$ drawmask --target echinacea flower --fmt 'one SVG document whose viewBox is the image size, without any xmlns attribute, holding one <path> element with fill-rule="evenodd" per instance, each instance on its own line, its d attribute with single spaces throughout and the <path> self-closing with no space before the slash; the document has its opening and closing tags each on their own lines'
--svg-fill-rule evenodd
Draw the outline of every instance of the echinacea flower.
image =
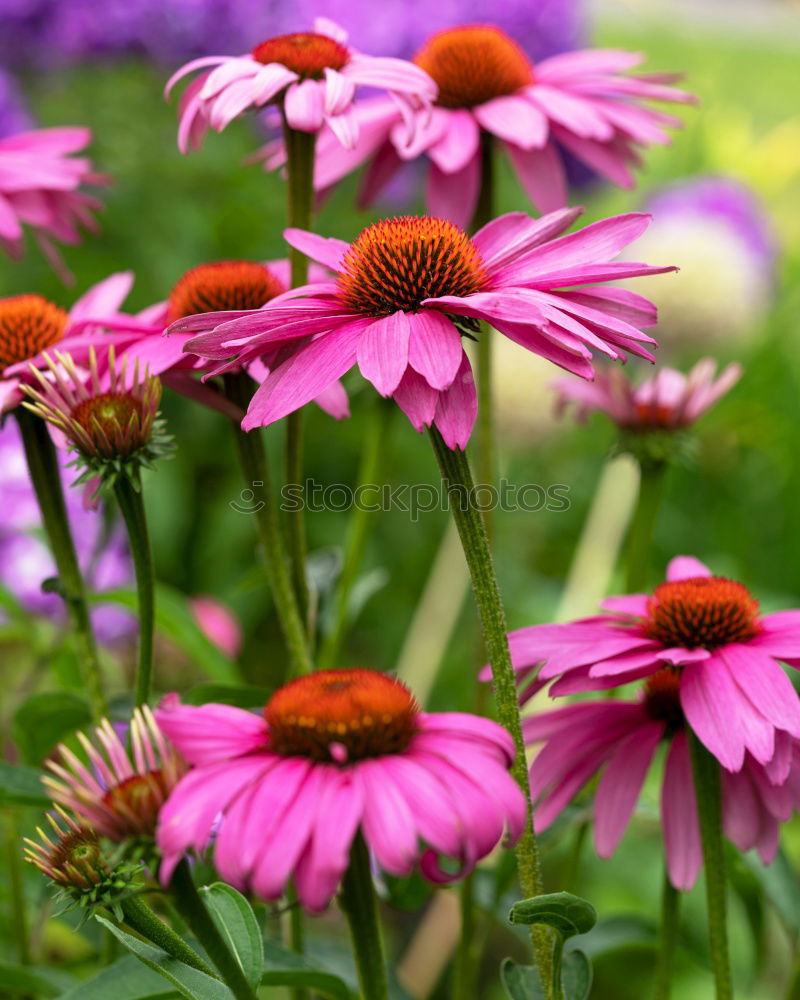
<svg viewBox="0 0 800 1000">
<path fill-rule="evenodd" d="M 602 605 L 607 614 L 564 624 L 540 625 L 517 630 L 509 635 L 513 664 L 521 679 L 531 678 L 541 663 L 534 685 L 559 677 L 549 691 L 553 695 L 612 688 L 656 674 L 667 667 L 676 673 L 680 707 L 687 724 L 726 770 L 741 771 L 748 752 L 757 763 L 765 766 L 780 756 L 787 737 L 800 737 L 800 699 L 778 660 L 792 663 L 800 656 L 800 610 L 761 614 L 757 601 L 742 583 L 716 576 L 694 557 L 681 556 L 670 561 L 666 580 L 651 593 L 608 598 Z"/>
<path fill-rule="evenodd" d="M 322 130 L 318 146 L 315 186 L 323 191 L 366 160 L 371 160 L 362 188 L 362 201 L 368 204 L 403 163 L 425 154 L 430 160 L 426 194 L 428 212 L 467 227 L 476 209 L 481 181 L 482 142 L 486 136 L 504 146 L 528 196 L 541 212 L 549 212 L 568 204 L 564 150 L 613 183 L 629 188 L 635 184 L 631 168 L 639 162 L 639 147 L 670 143 L 667 127 L 681 127 L 680 119 L 645 106 L 647 101 L 689 103 L 693 96 L 668 85 L 677 78 L 672 74 L 625 74 L 643 60 L 640 54 L 617 50 L 585 50 L 555 55 L 534 65 L 519 45 L 500 28 L 490 25 L 466 25 L 435 33 L 412 60 L 432 77 L 440 90 L 432 112 L 418 112 L 411 131 L 393 103 L 377 96 L 354 105 L 360 138 L 354 150 L 342 149 L 328 130 Z M 269 168 L 283 163 L 284 151 L 274 144 L 262 153 Z"/>
<path fill-rule="evenodd" d="M 580 209 L 565 209 L 536 220 L 516 212 L 495 219 L 471 238 L 448 221 L 426 217 L 405 217 L 381 221 L 366 228 L 351 245 L 298 230 L 286 230 L 288 243 L 335 272 L 335 279 L 299 287 L 259 311 L 190 317 L 173 325 L 169 332 L 208 331 L 185 344 L 187 350 L 224 362 L 215 371 L 244 363 L 280 346 L 293 348 L 287 360 L 273 369 L 254 396 L 242 425 L 245 430 L 272 423 L 305 404 L 356 364 L 381 395 L 394 397 L 418 431 L 434 423 L 450 448 L 465 447 L 475 420 L 477 404 L 473 375 L 460 335 L 477 333 L 482 318 L 519 345 L 583 377 L 593 377 L 592 350 L 623 360 L 627 351 L 653 361 L 648 346 L 656 343 L 640 329 L 656 324 L 655 306 L 638 295 L 610 287 L 577 287 L 618 277 L 668 271 L 673 268 L 612 262 L 617 253 L 646 229 L 650 218 L 635 213 L 611 218 L 555 240 L 578 216 Z"/>
<path fill-rule="evenodd" d="M 251 52 L 240 56 L 208 56 L 193 60 L 179 69 L 167 82 L 167 96 L 176 82 L 197 70 L 204 70 L 188 86 L 180 101 L 178 144 L 183 153 L 199 148 L 209 126 L 219 132 L 246 110 L 263 108 L 273 102 L 278 102 L 289 128 L 315 134 L 326 124 L 343 146 L 352 147 L 358 137 L 358 123 L 352 111 L 353 100 L 358 87 L 385 89 L 410 123 L 415 110 L 429 108 L 437 87 L 425 72 L 411 63 L 394 58 L 377 58 L 356 52 L 347 46 L 348 34 L 331 20 L 316 18 L 313 31 L 288 34 L 267 39 L 254 47 Z"/>
<path fill-rule="evenodd" d="M 667 868 L 672 885 L 684 891 L 693 887 L 703 863 L 696 799 L 680 687 L 680 674 L 668 666 L 647 678 L 638 701 L 607 700 L 582 702 L 529 717 L 522 722 L 526 744 L 540 747 L 530 769 L 531 788 L 535 806 L 534 819 L 537 832 L 545 830 L 589 781 L 599 774 L 592 810 L 594 845 L 600 858 L 613 855 L 629 823 L 659 744 L 668 743 L 661 788 L 661 819 Z M 742 851 L 756 849 L 765 865 L 773 860 L 778 849 L 780 828 L 800 805 L 800 743 L 782 731 L 778 734 L 775 757 L 765 765 L 746 752 L 740 771 L 721 771 L 723 833 Z"/>
<path fill-rule="evenodd" d="M 100 884 L 107 878 L 109 871 L 98 835 L 90 826 L 80 824 L 63 809 L 56 805 L 56 811 L 63 825 L 49 812 L 47 818 L 51 827 L 50 835 L 37 826 L 38 841 L 25 838 L 25 858 L 59 886 L 83 890 L 89 890 Z"/>
<path fill-rule="evenodd" d="M 129 754 L 111 723 L 105 719 L 95 731 L 95 744 L 79 731 L 78 738 L 89 762 L 83 763 L 64 743 L 58 747 L 60 761 L 49 758 L 45 765 L 52 773 L 41 780 L 54 801 L 65 807 L 90 824 L 97 833 L 115 842 L 122 842 L 130 838 L 151 838 L 154 834 L 160 809 L 187 769 L 187 764 L 165 737 L 148 707 L 144 706 L 134 709 L 129 736 L 131 750 Z"/>
<path fill-rule="evenodd" d="M 583 420 L 589 412 L 595 410 L 603 412 L 620 428 L 642 433 L 657 430 L 675 430 L 689 427 L 735 385 L 742 373 L 741 365 L 731 363 L 717 377 L 714 359 L 706 358 L 697 363 L 688 374 L 666 367 L 659 368 L 654 376 L 634 387 L 620 370 L 611 370 L 597 373 L 593 382 L 575 379 L 564 379 L 553 383 L 561 410 L 570 402 L 576 403 L 578 419 Z"/>
<path fill-rule="evenodd" d="M 0 244 L 13 258 L 19 258 L 23 251 L 23 225 L 30 225 L 46 257 L 63 279 L 69 278 L 54 241 L 70 244 L 80 243 L 80 227 L 93 231 L 97 228 L 92 212 L 102 207 L 100 202 L 80 189 L 85 185 L 107 184 L 107 178 L 94 172 L 90 159 L 71 156 L 84 149 L 91 140 L 91 130 L 78 127 L 61 127 L 36 130 L 0 138 Z"/>
<path fill-rule="evenodd" d="M 121 475 L 137 481 L 139 470 L 152 467 L 154 460 L 172 451 L 172 443 L 163 430 L 163 422 L 157 419 L 162 390 L 160 380 L 147 372 L 141 373 L 137 362 L 132 373 L 128 371 L 126 359 L 117 367 L 113 344 L 107 354 L 107 371 L 101 383 L 95 351 L 90 347 L 88 371 L 79 371 L 70 355 L 55 351 L 53 359 L 45 354 L 48 366 L 43 372 L 33 370 L 39 386 L 25 386 L 24 390 L 29 399 L 25 406 L 60 432 L 79 457 L 77 463 L 85 470 L 75 483 L 84 483 L 99 477 L 102 487 L 112 486 Z"/>
<path fill-rule="evenodd" d="M 190 316 L 218 311 L 257 310 L 287 291 L 290 285 L 290 266 L 286 259 L 263 262 L 244 260 L 222 260 L 199 265 L 184 273 L 173 287 L 166 301 L 156 303 L 135 315 L 119 314 L 100 318 L 106 329 L 113 331 L 121 338 L 121 358 L 147 368 L 152 375 L 159 375 L 164 385 L 194 400 L 226 413 L 239 421 L 243 413 L 221 393 L 201 383 L 195 376 L 210 369 L 207 361 L 183 350 L 192 334 L 162 336 L 169 325 Z M 318 406 L 338 420 L 349 416 L 348 397 L 340 382 L 335 381 L 314 399 Z M 263 381 L 269 373 L 269 365 L 281 361 L 282 353 L 279 347 L 251 360 L 245 369 L 257 381 Z M 328 276 L 326 270 L 312 265 L 309 280 L 323 280 Z M 72 327 L 75 332 L 96 322 L 91 315 L 86 315 L 80 324 Z"/>
<path fill-rule="evenodd" d="M 23 400 L 22 385 L 34 381 L 30 368 L 46 366 L 42 353 L 57 347 L 65 353 L 69 353 L 78 364 L 85 363 L 92 345 L 102 354 L 115 340 L 103 330 L 103 320 L 116 314 L 129 291 L 133 278 L 131 272 L 119 272 L 93 286 L 79 298 L 68 312 L 39 295 L 25 294 L 0 299 L 0 415 L 12 409 Z"/>
<path fill-rule="evenodd" d="M 455 859 L 464 873 L 498 844 L 506 830 L 516 839 L 524 822 L 524 802 L 519 788 L 508 773 L 515 752 L 508 733 L 492 721 L 463 713 L 422 713 L 409 690 L 397 680 L 374 670 L 325 670 L 295 680 L 276 691 L 260 716 L 225 705 L 183 706 L 171 695 L 155 713 L 160 727 L 194 768 L 177 785 L 161 812 L 157 841 L 164 858 L 160 877 L 166 881 L 187 849 L 205 850 L 215 829 L 214 862 L 222 878 L 267 900 L 279 898 L 293 877 L 301 903 L 312 912 L 326 908 L 348 865 L 351 844 L 360 831 L 381 867 L 393 875 L 409 875 L 418 862 L 424 875 L 435 881 L 447 880 L 436 855 Z"/>
</svg>

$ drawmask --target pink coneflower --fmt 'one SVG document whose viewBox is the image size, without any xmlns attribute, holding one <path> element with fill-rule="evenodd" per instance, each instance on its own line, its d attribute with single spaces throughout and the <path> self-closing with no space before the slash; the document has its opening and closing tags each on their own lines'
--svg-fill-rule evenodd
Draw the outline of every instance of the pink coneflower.
<svg viewBox="0 0 800 1000">
<path fill-rule="evenodd" d="M 355 150 L 343 150 L 326 129 L 320 136 L 315 185 L 324 190 L 371 157 L 362 190 L 363 201 L 369 202 L 403 163 L 426 153 L 430 161 L 427 188 L 428 211 L 466 228 L 475 213 L 481 181 L 481 136 L 491 136 L 504 146 L 527 194 L 542 213 L 552 211 L 567 204 L 567 183 L 562 154 L 566 150 L 612 182 L 628 188 L 635 185 L 631 167 L 640 161 L 637 147 L 670 142 L 666 127 L 681 127 L 680 119 L 645 106 L 644 101 L 692 102 L 691 95 L 667 85 L 677 78 L 671 74 L 624 75 L 642 61 L 641 54 L 615 50 L 588 50 L 559 54 L 534 65 L 517 43 L 500 29 L 489 25 L 467 25 L 434 34 L 413 59 L 440 87 L 433 113 L 420 114 L 411 135 L 396 106 L 384 98 L 368 99 L 355 106 L 361 134 Z M 282 163 L 283 151 L 269 146 L 264 153 L 269 167 Z"/>
<path fill-rule="evenodd" d="M 697 363 L 687 375 L 670 367 L 659 368 L 654 376 L 634 387 L 620 370 L 598 372 L 593 383 L 575 379 L 563 379 L 552 384 L 558 395 L 558 406 L 561 410 L 570 402 L 576 403 L 578 419 L 583 420 L 591 410 L 602 411 L 621 428 L 641 432 L 678 429 L 690 426 L 735 385 L 742 373 L 741 365 L 731 363 L 716 377 L 716 361 L 706 358 Z"/>
<path fill-rule="evenodd" d="M 204 850 L 218 824 L 213 861 L 224 879 L 265 899 L 278 899 L 292 877 L 303 905 L 313 912 L 327 907 L 348 865 L 351 844 L 360 830 L 380 866 L 393 875 L 408 875 L 419 861 L 423 873 L 435 882 L 449 878 L 437 863 L 438 854 L 459 860 L 462 875 L 499 843 L 506 828 L 516 839 L 525 820 L 522 792 L 507 772 L 515 754 L 507 731 L 487 719 L 459 713 L 424 714 L 406 687 L 387 675 L 364 669 L 326 670 L 291 681 L 273 695 L 260 717 L 227 705 L 181 706 L 173 695 L 157 712 L 158 724 L 195 768 L 178 784 L 161 813 L 157 838 L 164 860 L 160 876 L 166 881 L 187 849 Z"/>
<path fill-rule="evenodd" d="M 201 384 L 195 376 L 209 370 L 208 362 L 183 350 L 192 334 L 162 336 L 169 325 L 187 317 L 210 312 L 256 310 L 287 291 L 290 285 L 290 268 L 287 260 L 260 262 L 244 260 L 224 260 L 199 265 L 189 270 L 176 282 L 166 301 L 156 303 L 134 316 L 122 314 L 102 319 L 107 328 L 123 336 L 122 357 L 146 367 L 151 374 L 161 376 L 163 383 L 175 391 L 241 419 L 241 411 L 234 407 L 218 392 Z M 348 397 L 338 379 L 315 398 L 315 402 L 337 420 L 349 416 Z M 245 369 L 257 381 L 263 381 L 269 373 L 269 366 L 280 362 L 286 353 L 279 348 L 251 360 Z M 329 275 L 324 269 L 312 266 L 310 276 L 312 281 L 323 280 Z M 93 324 L 92 316 L 85 316 L 82 325 Z"/>
<path fill-rule="evenodd" d="M 608 858 L 616 849 L 629 822 L 659 744 L 664 740 L 669 742 L 661 788 L 661 818 L 667 867 L 672 884 L 683 891 L 692 888 L 703 864 L 695 794 L 678 673 L 666 667 L 646 680 L 640 700 L 583 702 L 530 717 L 522 722 L 527 744 L 543 744 L 530 769 L 537 832 L 546 829 L 593 776 L 601 774 L 594 796 L 593 829 L 597 855 Z M 747 753 L 740 771 L 722 771 L 722 811 L 724 833 L 742 852 L 755 848 L 766 865 L 774 859 L 779 843 L 780 824 L 790 818 L 794 808 L 800 808 L 800 744 L 782 731 L 777 737 L 775 758 L 764 766 Z"/>
<path fill-rule="evenodd" d="M 86 360 L 93 344 L 101 353 L 115 341 L 102 330 L 104 319 L 116 314 L 130 287 L 134 276 L 129 272 L 120 272 L 91 287 L 67 312 L 40 296 L 29 294 L 0 299 L 0 414 L 12 409 L 23 399 L 22 384 L 34 382 L 30 368 L 31 364 L 40 369 L 47 366 L 43 354 L 57 346 L 63 353 L 68 353 L 80 364 Z"/>
<path fill-rule="evenodd" d="M 436 86 L 425 72 L 411 63 L 395 58 L 377 58 L 358 53 L 347 46 L 347 33 L 332 21 L 317 17 L 313 32 L 301 32 L 267 39 L 242 56 L 208 56 L 193 60 L 179 69 L 166 84 L 167 96 L 177 81 L 199 69 L 204 71 L 190 83 L 181 100 L 178 145 L 183 153 L 199 148 L 209 127 L 219 132 L 246 110 L 263 108 L 272 103 L 279 103 L 288 126 L 299 131 L 316 133 L 326 124 L 342 145 L 352 148 L 358 137 L 358 121 L 351 108 L 357 87 L 380 88 L 387 91 L 410 126 L 418 109 L 428 109 L 436 94 Z"/>
<path fill-rule="evenodd" d="M 481 318 L 520 345 L 583 377 L 593 377 L 592 350 L 625 360 L 625 351 L 653 360 L 647 346 L 655 343 L 640 328 L 655 325 L 655 306 L 631 292 L 605 287 L 574 288 L 618 277 L 668 271 L 674 268 L 612 262 L 617 253 L 646 229 L 650 217 L 634 213 L 602 221 L 555 240 L 575 219 L 580 209 L 565 209 L 536 220 L 517 212 L 493 220 L 472 238 L 447 221 L 425 217 L 405 217 L 378 222 L 364 230 L 351 245 L 298 230 L 286 230 L 290 244 L 334 271 L 337 278 L 297 288 L 258 312 L 209 314 L 178 322 L 170 330 L 210 331 L 188 342 L 187 349 L 213 359 L 232 359 L 215 370 L 222 371 L 281 346 L 294 348 L 284 363 L 276 367 L 255 394 L 242 425 L 247 430 L 272 423 L 306 403 L 356 364 L 383 396 L 392 396 L 418 430 L 435 423 L 450 448 L 466 446 L 478 407 L 470 364 L 462 344 L 462 333 L 475 334 Z"/>
<path fill-rule="evenodd" d="M 47 760 L 46 767 L 53 773 L 42 778 L 43 783 L 54 800 L 88 822 L 98 834 L 118 843 L 132 837 L 153 837 L 159 812 L 170 793 L 187 770 L 186 762 L 164 736 L 147 705 L 134 709 L 129 736 L 132 751 L 130 755 L 112 725 L 106 719 L 95 731 L 96 746 L 80 732 L 78 738 L 88 758 L 88 767 L 65 744 L 58 747 L 61 762 Z"/>
<path fill-rule="evenodd" d="M 23 251 L 23 224 L 31 227 L 45 255 L 62 278 L 69 277 L 54 241 L 70 244 L 80 243 L 80 227 L 95 232 L 96 224 L 92 213 L 102 207 L 99 201 L 80 190 L 84 184 L 107 184 L 107 178 L 94 172 L 89 158 L 71 156 L 84 149 L 93 138 L 89 129 L 77 127 L 62 127 L 25 132 L 0 139 L 0 244 L 12 257 L 19 258 Z"/>
<path fill-rule="evenodd" d="M 602 606 L 609 614 L 564 624 L 534 626 L 518 630 L 509 636 L 514 667 L 523 680 L 531 677 L 537 665 L 543 663 L 533 687 L 558 676 L 551 695 L 614 687 L 650 676 L 668 667 L 676 673 L 681 711 L 691 729 L 727 770 L 740 771 L 749 752 L 757 763 L 767 765 L 778 755 L 787 735 L 800 738 L 800 699 L 778 661 L 800 657 L 800 611 L 785 611 L 762 615 L 756 600 L 741 583 L 712 575 L 709 569 L 693 557 L 680 556 L 670 561 L 666 580 L 651 593 L 608 598 Z"/>
</svg>

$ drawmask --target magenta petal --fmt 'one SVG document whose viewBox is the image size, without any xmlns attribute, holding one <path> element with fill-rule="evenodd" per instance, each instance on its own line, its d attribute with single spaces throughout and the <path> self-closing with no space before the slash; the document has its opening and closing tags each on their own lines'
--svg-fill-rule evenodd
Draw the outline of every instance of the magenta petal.
<svg viewBox="0 0 800 1000">
<path fill-rule="evenodd" d="M 448 220 L 464 230 L 469 226 L 477 204 L 480 181 L 480 157 L 476 154 L 461 171 L 449 174 L 442 171 L 432 162 L 429 169 L 426 186 L 426 202 L 428 213 L 432 216 Z"/>
<path fill-rule="evenodd" d="M 163 707 L 157 708 L 154 713 L 159 726 L 167 737 L 191 764 L 204 765 L 240 756 L 265 747 L 267 740 L 267 727 L 264 718 L 242 709 L 220 704 L 210 704 L 195 706 L 168 703 Z"/>
<path fill-rule="evenodd" d="M 600 857 L 610 857 L 616 848 L 626 828 L 640 794 L 642 786 L 656 749 L 664 733 L 664 722 L 643 720 L 642 724 L 618 744 L 605 769 L 596 791 L 594 811 L 594 839 L 597 852 Z"/>
<path fill-rule="evenodd" d="M 800 700 L 789 678 L 778 663 L 760 650 L 741 644 L 732 644 L 719 649 L 716 654 L 727 664 L 731 676 L 745 698 L 749 700 L 757 711 L 775 727 L 786 731 L 796 737 L 800 737 Z"/>
<path fill-rule="evenodd" d="M 450 387 L 439 395 L 434 421 L 449 449 L 465 449 L 473 428 L 477 414 L 478 405 L 473 373 L 467 356 L 464 352 L 458 372 Z"/>
<path fill-rule="evenodd" d="M 696 881 L 702 866 L 702 851 L 695 793 L 687 740 L 683 731 L 675 735 L 667 757 L 661 795 L 661 806 L 664 846 L 670 880 L 674 887 L 683 891 L 689 891 Z"/>
<path fill-rule="evenodd" d="M 525 150 L 543 147 L 547 141 L 549 129 L 546 115 L 535 104 L 521 96 L 509 95 L 495 98 L 474 108 L 473 113 L 481 127 L 504 141 L 511 142 Z"/>
<path fill-rule="evenodd" d="M 746 722 L 754 723 L 752 709 L 743 697 L 730 677 L 724 663 L 715 656 L 707 660 L 682 668 L 680 691 L 681 705 L 688 723 L 710 752 L 714 754 L 723 766 L 732 771 L 739 771 L 743 764 L 747 739 L 741 727 Z"/>
<path fill-rule="evenodd" d="M 364 377 L 371 381 L 380 394 L 385 397 L 390 396 L 399 384 L 409 362 L 409 338 L 412 332 L 413 318 L 399 311 L 372 322 L 364 331 L 358 343 L 357 352 L 357 362 Z"/>
<path fill-rule="evenodd" d="M 428 154 L 437 167 L 442 171 L 449 174 L 456 173 L 465 168 L 468 164 L 479 152 L 480 130 L 472 113 L 468 110 L 449 111 L 445 120 L 445 127 L 442 137 L 428 148 Z"/>
<path fill-rule="evenodd" d="M 708 567 L 694 557 L 690 556 L 679 556 L 672 559 L 667 568 L 666 578 L 669 582 L 673 582 L 696 577 L 710 577 L 712 574 Z"/>
<path fill-rule="evenodd" d="M 568 201 L 568 188 L 566 174 L 561 157 L 551 142 L 542 149 L 522 149 L 512 141 L 506 144 L 507 151 L 524 191 L 541 213 L 550 213 L 565 206 Z"/>
<path fill-rule="evenodd" d="M 387 768 L 383 759 L 377 758 L 360 762 L 355 774 L 363 789 L 364 811 L 363 830 L 366 841 L 385 870 L 394 875 L 409 875 L 413 868 L 417 857 L 417 833 L 415 819 L 404 796 L 398 787 L 391 766 Z M 385 759 L 391 764 L 391 756 Z"/>
<path fill-rule="evenodd" d="M 479 229 L 473 237 L 473 242 L 480 251 L 485 264 L 492 272 L 499 267 L 513 260 L 542 243 L 559 235 L 567 229 L 584 210 L 579 207 L 561 209 L 549 213 L 540 219 L 535 219 L 522 212 L 507 213 L 494 219 Z"/>
<path fill-rule="evenodd" d="M 431 387 L 425 379 L 409 367 L 405 373 L 393 396 L 396 402 L 406 414 L 414 427 L 419 432 L 432 424 L 436 410 L 439 393 Z"/>
<path fill-rule="evenodd" d="M 455 379 L 461 365 L 463 351 L 460 334 L 452 322 L 444 316 L 434 311 L 424 309 L 409 316 L 410 336 L 408 343 L 408 362 L 419 374 L 423 376 L 432 388 L 439 390 L 447 389 Z"/>
<path fill-rule="evenodd" d="M 322 237 L 316 234 L 296 228 L 287 228 L 283 234 L 289 245 L 303 253 L 311 259 L 337 272 L 341 269 L 342 261 L 350 248 L 350 244 L 338 239 Z"/>
</svg>

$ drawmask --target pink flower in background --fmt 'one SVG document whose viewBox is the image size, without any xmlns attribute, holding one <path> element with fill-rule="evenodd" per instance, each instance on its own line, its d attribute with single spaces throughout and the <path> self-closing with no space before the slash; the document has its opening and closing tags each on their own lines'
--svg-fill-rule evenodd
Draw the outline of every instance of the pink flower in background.
<svg viewBox="0 0 800 1000">
<path fill-rule="evenodd" d="M 301 903 L 312 912 L 326 908 L 347 868 L 351 842 L 360 830 L 380 866 L 392 875 L 409 875 L 419 862 L 424 875 L 435 882 L 452 879 L 439 866 L 437 855 L 458 859 L 462 875 L 501 841 L 506 829 L 516 839 L 524 823 L 524 797 L 508 772 L 515 751 L 506 730 L 489 720 L 461 713 L 423 714 L 408 689 L 393 678 L 373 670 L 326 670 L 292 681 L 274 694 L 260 716 L 226 705 L 183 706 L 171 695 L 156 712 L 158 724 L 194 768 L 178 785 L 161 812 L 157 837 L 164 859 L 160 876 L 165 882 L 187 850 L 204 851 L 222 814 L 214 841 L 214 863 L 223 879 L 264 899 L 278 899 L 293 878 Z"/>
<path fill-rule="evenodd" d="M 538 625 L 511 632 L 509 638 L 514 666 L 521 680 L 529 680 L 542 663 L 531 690 L 556 677 L 550 695 L 608 689 L 657 674 L 666 667 L 676 672 L 680 707 L 687 724 L 728 771 L 741 771 L 748 753 L 762 766 L 780 759 L 787 736 L 800 737 L 800 698 L 777 660 L 792 662 L 800 657 L 800 609 L 761 615 L 757 601 L 741 583 L 712 575 L 708 568 L 693 557 L 681 556 L 670 561 L 666 580 L 651 593 L 608 598 L 602 605 L 607 614 L 566 624 Z M 482 677 L 492 676 L 485 668 Z"/>
<path fill-rule="evenodd" d="M 313 32 L 302 32 L 268 39 L 243 56 L 208 56 L 193 60 L 182 67 L 167 81 L 167 96 L 176 82 L 196 70 L 204 70 L 188 86 L 182 97 L 179 110 L 178 146 L 183 153 L 199 148 L 209 127 L 219 132 L 246 110 L 260 108 L 279 101 L 287 123 L 294 130 L 316 133 L 326 124 L 342 145 L 352 147 L 358 138 L 358 120 L 353 111 L 353 101 L 357 87 L 380 88 L 388 92 L 410 127 L 414 124 L 414 111 L 428 108 L 436 95 L 436 86 L 424 71 L 411 63 L 395 58 L 377 58 L 357 53 L 347 46 L 348 34 L 331 20 L 316 18 Z"/>
<path fill-rule="evenodd" d="M 541 747 L 530 768 L 536 832 L 546 829 L 585 785 L 599 774 L 592 810 L 595 848 L 600 857 L 610 857 L 616 849 L 630 821 L 659 744 L 666 739 L 668 746 L 661 787 L 661 819 L 669 880 L 677 889 L 688 890 L 694 885 L 703 863 L 694 787 L 679 686 L 679 674 L 666 667 L 646 680 L 639 701 L 604 700 L 578 703 L 527 718 L 522 722 L 526 744 Z M 777 740 L 775 759 L 764 765 L 747 753 L 739 772 L 722 771 L 723 826 L 725 835 L 743 852 L 755 848 L 766 865 L 774 859 L 779 843 L 780 827 L 800 805 L 800 743 L 781 731 Z"/>
<path fill-rule="evenodd" d="M 437 84 L 440 92 L 432 113 L 417 111 L 415 127 L 410 131 L 394 103 L 384 98 L 370 98 L 354 105 L 360 139 L 353 150 L 343 149 L 327 129 L 319 139 L 315 186 L 323 191 L 367 160 L 371 160 L 361 191 L 362 202 L 368 205 L 403 163 L 425 154 L 430 160 L 426 195 L 428 212 L 467 228 L 476 210 L 480 185 L 483 137 L 495 138 L 504 146 L 528 196 L 542 213 L 567 205 L 568 191 L 563 156 L 564 150 L 613 183 L 629 188 L 635 183 L 631 168 L 640 162 L 639 147 L 670 143 L 667 127 L 681 127 L 679 118 L 647 107 L 645 102 L 691 103 L 694 97 L 669 85 L 677 77 L 672 74 L 626 74 L 643 60 L 641 54 L 615 50 L 586 50 L 555 55 L 534 65 L 515 41 L 499 28 L 489 25 L 467 25 L 435 33 L 413 59 Z M 271 145 L 263 153 L 268 167 L 278 166 L 285 158 L 281 146 Z"/>
<path fill-rule="evenodd" d="M 12 257 L 19 258 L 23 251 L 23 225 L 31 227 L 42 250 L 63 280 L 69 277 L 54 241 L 73 245 L 80 242 L 80 227 L 95 232 L 96 224 L 92 213 L 102 207 L 99 201 L 80 190 L 83 185 L 107 184 L 107 178 L 94 172 L 89 158 L 71 156 L 84 149 L 92 139 L 90 129 L 77 127 L 62 127 L 31 131 L 0 138 L 0 244 Z"/>
<path fill-rule="evenodd" d="M 109 347 L 120 339 L 108 335 L 104 326 L 115 317 L 133 282 L 132 272 L 119 272 L 92 287 L 78 299 L 68 312 L 38 295 L 27 294 L 0 299 L 0 415 L 12 409 L 22 400 L 21 384 L 35 382 L 30 371 L 31 364 L 43 371 L 47 366 L 42 354 L 54 348 L 71 355 L 78 364 L 85 362 L 93 346 L 101 359 Z"/>
<path fill-rule="evenodd" d="M 230 659 L 234 660 L 238 657 L 243 641 L 241 625 L 232 611 L 220 601 L 210 596 L 201 595 L 190 598 L 189 602 L 190 608 L 201 631 Z"/>
<path fill-rule="evenodd" d="M 598 372 L 593 382 L 574 379 L 562 379 L 552 384 L 558 395 L 558 408 L 563 409 L 571 402 L 576 404 L 578 419 L 583 420 L 591 410 L 602 411 L 621 428 L 643 432 L 659 429 L 673 430 L 690 426 L 736 384 L 742 373 L 741 365 L 731 363 L 717 377 L 714 359 L 706 358 L 697 363 L 688 374 L 666 367 L 659 368 L 656 374 L 635 388 L 620 370 Z"/>
<path fill-rule="evenodd" d="M 210 369 L 207 361 L 184 350 L 192 334 L 163 336 L 168 326 L 184 318 L 209 312 L 259 309 L 272 299 L 285 293 L 290 285 L 290 265 L 286 259 L 264 262 L 228 260 L 203 264 L 189 270 L 176 283 L 167 300 L 154 304 L 134 316 L 125 314 L 105 315 L 96 321 L 90 314 L 71 328 L 74 333 L 100 322 L 108 329 L 114 331 L 121 342 L 120 358 L 147 368 L 152 375 L 159 375 L 164 385 L 196 401 L 225 413 L 234 419 L 241 420 L 243 412 L 212 386 L 203 385 L 195 376 Z M 349 416 L 349 402 L 344 388 L 338 379 L 315 397 L 315 402 L 326 412 L 338 420 Z M 267 378 L 271 366 L 281 362 L 286 353 L 278 348 L 252 358 L 246 366 L 247 372 L 258 382 Z M 311 280 L 325 280 L 329 273 L 313 264 L 309 272 Z"/>
<path fill-rule="evenodd" d="M 254 397 L 242 426 L 247 430 L 273 422 L 304 405 L 356 364 L 382 395 L 394 398 L 418 430 L 435 423 L 450 448 L 465 447 L 475 421 L 477 402 L 470 363 L 462 345 L 462 333 L 477 334 L 482 318 L 519 345 L 583 377 L 593 377 L 592 351 L 625 360 L 625 350 L 653 361 L 648 347 L 656 343 L 640 330 L 657 322 L 653 304 L 629 291 L 606 287 L 575 288 L 622 277 L 669 271 L 674 268 L 614 262 L 613 258 L 646 229 L 650 217 L 638 214 L 616 216 L 555 240 L 578 216 L 580 209 L 565 209 L 536 220 L 518 212 L 494 219 L 471 239 L 449 222 L 427 217 L 405 217 L 376 223 L 364 230 L 352 244 L 297 230 L 286 230 L 289 243 L 336 273 L 336 278 L 292 290 L 257 312 L 232 312 L 190 317 L 171 326 L 170 332 L 208 331 L 185 344 L 187 350 L 223 362 L 215 372 L 246 362 L 278 347 L 293 348 L 284 362 L 273 369 Z"/>
</svg>

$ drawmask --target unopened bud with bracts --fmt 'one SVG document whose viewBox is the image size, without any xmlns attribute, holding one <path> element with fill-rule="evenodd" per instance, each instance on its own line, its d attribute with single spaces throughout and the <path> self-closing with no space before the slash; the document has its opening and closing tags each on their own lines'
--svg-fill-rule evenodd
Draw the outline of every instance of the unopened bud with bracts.
<svg viewBox="0 0 800 1000">
<path fill-rule="evenodd" d="M 48 832 L 37 826 L 38 841 L 26 838 L 25 858 L 60 887 L 84 891 L 100 884 L 108 877 L 109 869 L 98 836 L 91 827 L 79 823 L 57 804 L 55 808 L 64 826 L 51 814 L 46 815 L 51 828 Z"/>
</svg>

